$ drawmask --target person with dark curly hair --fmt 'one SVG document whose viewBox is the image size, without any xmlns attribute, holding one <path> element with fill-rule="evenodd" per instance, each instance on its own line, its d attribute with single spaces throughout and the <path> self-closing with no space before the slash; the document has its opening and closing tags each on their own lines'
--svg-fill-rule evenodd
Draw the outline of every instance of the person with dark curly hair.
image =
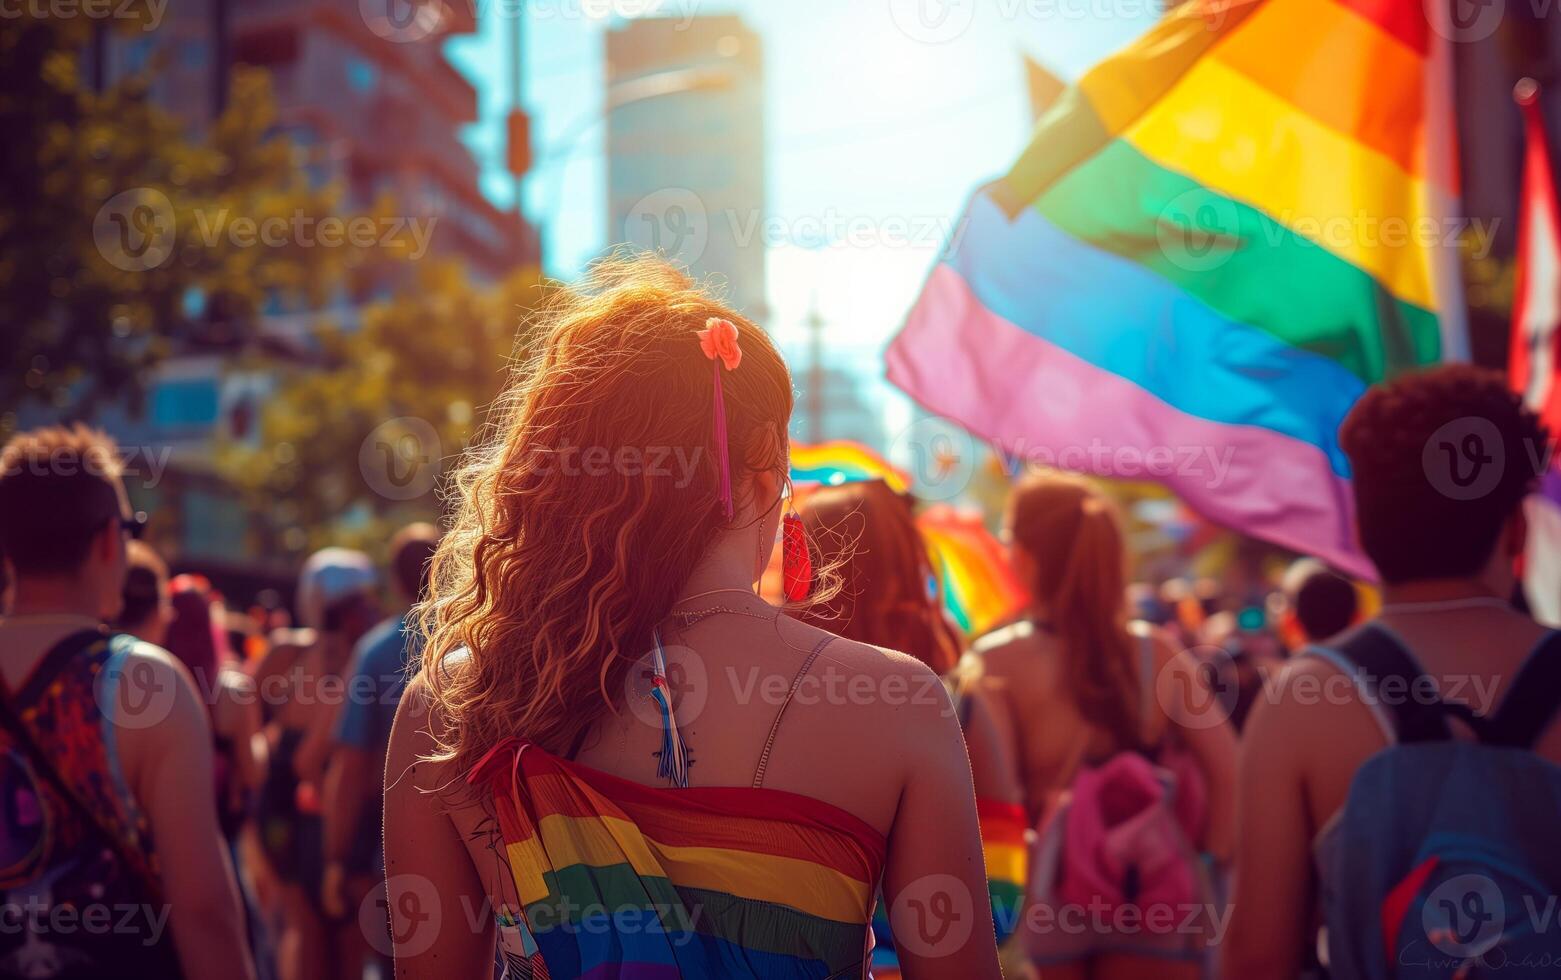
<svg viewBox="0 0 1561 980">
<path fill-rule="evenodd" d="M 1384 602 L 1377 617 L 1290 661 L 1256 705 L 1246 728 L 1238 784 L 1237 873 L 1231 925 L 1223 951 L 1225 977 L 1295 978 L 1318 959 L 1338 966 L 1352 946 L 1337 934 L 1318 944 L 1319 899 L 1347 893 L 1357 882 L 1335 880 L 1338 865 L 1324 860 L 1340 814 L 1364 787 L 1354 778 L 1367 760 L 1400 743 L 1470 739 L 1495 727 L 1510 693 L 1525 689 L 1520 668 L 1561 655 L 1548 630 L 1511 606 L 1516 566 L 1527 535 L 1522 505 L 1542 471 L 1549 436 L 1497 373 L 1461 364 L 1412 374 L 1370 389 L 1350 412 L 1339 434 L 1353 471 L 1353 493 L 1360 544 L 1380 573 Z M 1561 730 L 1546 707 L 1534 712 L 1532 749 L 1545 759 L 1561 761 Z M 1408 667 L 1409 691 L 1429 690 L 1429 696 L 1392 697 L 1383 680 L 1396 678 L 1395 664 Z M 1414 905 L 1404 929 L 1420 930 L 1419 904 Z M 1553 706 L 1561 697 L 1542 694 L 1522 699 Z M 1437 729 L 1429 735 L 1411 731 L 1405 719 Z M 1426 789 L 1404 782 L 1392 790 L 1403 794 Z M 1547 788 L 1535 786 L 1534 806 Z"/>
</svg>

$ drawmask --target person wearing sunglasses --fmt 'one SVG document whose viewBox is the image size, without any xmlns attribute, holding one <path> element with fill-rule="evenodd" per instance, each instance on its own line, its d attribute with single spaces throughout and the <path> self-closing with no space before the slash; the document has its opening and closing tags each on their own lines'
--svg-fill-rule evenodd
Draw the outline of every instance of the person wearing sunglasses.
<svg viewBox="0 0 1561 980">
<path fill-rule="evenodd" d="M 205 706 L 188 672 L 166 650 L 103 626 L 121 612 L 129 543 L 141 534 L 147 519 L 129 508 L 116 445 L 101 433 L 77 425 L 18 433 L 0 451 L 0 545 L 13 586 L 11 605 L 0 622 L 0 780 L 6 806 L 0 812 L 0 913 L 11 928 L 0 930 L 0 978 L 29 976 L 46 963 L 58 978 L 254 976 L 238 896 L 213 806 L 211 739 Z"/>
</svg>

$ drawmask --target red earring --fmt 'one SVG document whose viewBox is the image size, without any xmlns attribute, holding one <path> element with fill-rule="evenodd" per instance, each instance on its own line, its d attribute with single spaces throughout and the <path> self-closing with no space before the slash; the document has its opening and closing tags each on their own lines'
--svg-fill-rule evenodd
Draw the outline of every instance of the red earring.
<svg viewBox="0 0 1561 980">
<path fill-rule="evenodd" d="M 791 602 L 800 602 L 806 599 L 811 591 L 813 570 L 806 532 L 801 519 L 795 512 L 788 512 L 783 518 L 783 590 L 786 599 Z"/>
</svg>

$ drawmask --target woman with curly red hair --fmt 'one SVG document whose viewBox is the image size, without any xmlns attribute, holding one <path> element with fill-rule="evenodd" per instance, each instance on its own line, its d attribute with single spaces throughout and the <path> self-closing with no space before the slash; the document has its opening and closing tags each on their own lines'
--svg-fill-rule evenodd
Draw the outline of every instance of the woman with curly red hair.
<svg viewBox="0 0 1561 980">
<path fill-rule="evenodd" d="M 765 333 L 657 259 L 604 265 L 586 288 L 561 291 L 547 309 L 533 354 L 504 399 L 491 442 L 471 456 L 456 481 L 457 515 L 434 560 L 432 596 L 422 609 L 426 657 L 397 718 L 387 765 L 386 858 L 399 977 L 486 976 L 496 945 L 513 976 L 771 977 L 867 976 L 875 893 L 881 881 L 910 979 L 998 977 L 969 766 L 951 706 L 938 677 L 916 659 L 835 637 L 764 601 L 754 590 L 785 518 L 791 375 Z M 462 928 L 474 906 L 493 912 L 476 930 Z"/>
</svg>

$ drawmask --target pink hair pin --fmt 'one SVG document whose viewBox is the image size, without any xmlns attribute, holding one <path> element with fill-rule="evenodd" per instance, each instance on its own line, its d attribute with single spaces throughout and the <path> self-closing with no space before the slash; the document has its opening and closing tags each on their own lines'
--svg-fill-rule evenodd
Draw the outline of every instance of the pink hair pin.
<svg viewBox="0 0 1561 980">
<path fill-rule="evenodd" d="M 742 359 L 742 352 L 738 342 L 737 326 L 728 319 L 712 317 L 707 320 L 705 329 L 696 331 L 703 354 L 712 361 L 714 370 L 713 405 L 713 440 L 716 448 L 719 473 L 719 492 L 725 518 L 729 520 L 734 516 L 734 509 L 729 458 L 728 438 L 722 379 L 723 367 L 728 371 L 736 370 Z"/>
</svg>

